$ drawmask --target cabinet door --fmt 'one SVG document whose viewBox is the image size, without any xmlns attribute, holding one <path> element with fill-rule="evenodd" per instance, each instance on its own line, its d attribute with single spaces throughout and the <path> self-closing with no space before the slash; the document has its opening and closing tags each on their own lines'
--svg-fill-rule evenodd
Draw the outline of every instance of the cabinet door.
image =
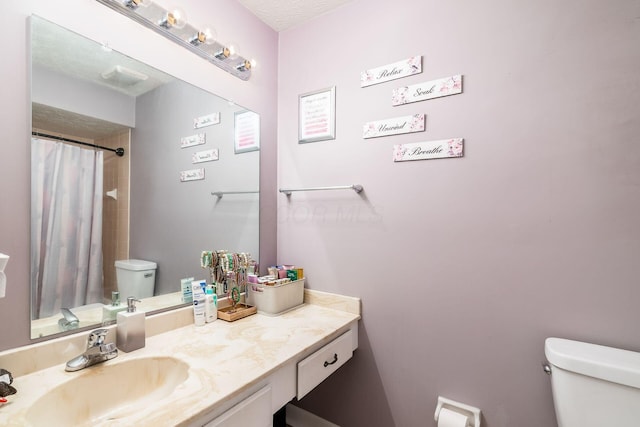
<svg viewBox="0 0 640 427">
<path fill-rule="evenodd" d="M 272 427 L 273 421 L 273 415 L 271 409 L 271 386 L 266 386 L 210 422 L 204 425 L 207 427 Z"/>
</svg>

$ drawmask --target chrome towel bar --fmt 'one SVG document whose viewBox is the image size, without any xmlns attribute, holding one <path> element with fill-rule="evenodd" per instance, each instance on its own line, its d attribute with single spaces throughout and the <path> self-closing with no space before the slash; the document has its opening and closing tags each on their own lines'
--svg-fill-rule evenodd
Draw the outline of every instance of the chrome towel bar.
<svg viewBox="0 0 640 427">
<path fill-rule="evenodd" d="M 312 191 L 335 190 L 342 190 L 349 189 L 353 190 L 357 193 L 363 192 L 363 186 L 359 184 L 352 184 L 354 185 L 340 186 L 316 187 L 303 188 L 297 189 L 279 189 L 279 192 L 286 194 L 288 196 L 290 196 L 292 192 L 303 191 Z"/>
</svg>

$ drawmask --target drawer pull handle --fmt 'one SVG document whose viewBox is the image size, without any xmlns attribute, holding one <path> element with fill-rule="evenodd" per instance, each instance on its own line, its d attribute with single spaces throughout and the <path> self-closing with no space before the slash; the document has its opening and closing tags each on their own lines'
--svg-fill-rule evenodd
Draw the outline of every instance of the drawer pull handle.
<svg viewBox="0 0 640 427">
<path fill-rule="evenodd" d="M 338 360 L 338 356 L 336 352 L 335 354 L 334 352 L 333 361 L 329 362 L 325 361 L 324 363 L 324 367 L 335 364 Z"/>
</svg>

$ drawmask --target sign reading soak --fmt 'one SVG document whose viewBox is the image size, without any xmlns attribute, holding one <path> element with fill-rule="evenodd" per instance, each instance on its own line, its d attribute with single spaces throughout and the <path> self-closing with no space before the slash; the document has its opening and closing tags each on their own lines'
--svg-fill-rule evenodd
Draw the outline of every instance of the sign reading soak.
<svg viewBox="0 0 640 427">
<path fill-rule="evenodd" d="M 420 73 L 422 72 L 422 56 L 415 56 L 398 62 L 375 68 L 361 72 L 361 87 L 365 87 L 384 82 Z"/>
<path fill-rule="evenodd" d="M 458 94 L 462 93 L 462 74 L 449 77 L 443 78 L 409 86 L 401 87 L 393 90 L 392 99 L 392 105 L 396 106 L 446 96 Z"/>
<path fill-rule="evenodd" d="M 452 139 L 413 143 L 394 145 L 393 154 L 394 162 L 400 162 L 416 160 L 463 157 L 463 138 L 454 138 Z"/>
<path fill-rule="evenodd" d="M 363 139 L 378 137 L 425 131 L 425 114 L 415 114 L 417 115 L 412 115 L 377 121 L 368 122 L 363 125 Z"/>
</svg>

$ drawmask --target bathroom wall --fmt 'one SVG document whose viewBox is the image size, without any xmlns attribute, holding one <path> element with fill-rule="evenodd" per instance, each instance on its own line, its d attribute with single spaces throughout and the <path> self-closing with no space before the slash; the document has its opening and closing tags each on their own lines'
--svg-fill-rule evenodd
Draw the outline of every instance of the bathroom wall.
<svg viewBox="0 0 640 427">
<path fill-rule="evenodd" d="M 4 135 L 0 143 L 0 185 L 2 201 L 0 205 L 0 252 L 9 254 L 11 258 L 5 271 L 8 279 L 6 298 L 0 299 L 0 324 L 7 325 L 0 333 L 0 350 L 28 344 L 29 340 L 29 163 L 30 105 L 28 34 L 27 16 L 35 14 L 87 36 L 99 42 L 107 42 L 115 49 L 189 82 L 253 110 L 261 114 L 261 190 L 260 207 L 261 257 L 266 264 L 275 263 L 276 223 L 276 156 L 277 34 L 234 0 L 219 0 L 214 3 L 188 1 L 184 5 L 192 23 L 200 25 L 209 24 L 215 27 L 219 36 L 235 40 L 248 56 L 255 56 L 259 64 L 249 82 L 241 81 L 164 38 L 94 1 L 78 0 L 27 0 L 6 4 L 3 9 L 4 17 L 0 32 L 3 42 L 3 65 L 0 69 L 0 81 L 4 82 L 3 95 L 0 101 L 0 123 Z"/>
<path fill-rule="evenodd" d="M 316 20 L 280 34 L 278 113 L 278 185 L 284 187 L 363 184 L 361 196 L 351 191 L 295 193 L 289 198 L 278 195 L 278 262 L 303 265 L 309 288 L 362 297 L 363 314 L 359 347 L 353 360 L 298 404 L 342 426 L 435 426 L 433 415 L 438 394 L 482 408 L 486 427 L 552 427 L 555 423 L 549 379 L 542 371 L 544 337 L 558 336 L 638 350 L 640 251 L 640 111 L 640 4 L 637 0 L 516 2 L 501 0 L 474 2 L 423 0 L 357 0 Z M 298 94 L 336 85 L 337 139 L 307 144 L 297 143 Z M 391 89 L 460 73 L 464 75 L 463 94 L 395 107 L 390 106 Z M 465 137 L 464 158 L 393 163 L 392 144 L 452 138 Z M 423 55 L 423 74 L 361 89 L 359 72 L 414 56 Z M 362 140 L 364 122 L 426 112 L 426 132 Z"/>
</svg>

